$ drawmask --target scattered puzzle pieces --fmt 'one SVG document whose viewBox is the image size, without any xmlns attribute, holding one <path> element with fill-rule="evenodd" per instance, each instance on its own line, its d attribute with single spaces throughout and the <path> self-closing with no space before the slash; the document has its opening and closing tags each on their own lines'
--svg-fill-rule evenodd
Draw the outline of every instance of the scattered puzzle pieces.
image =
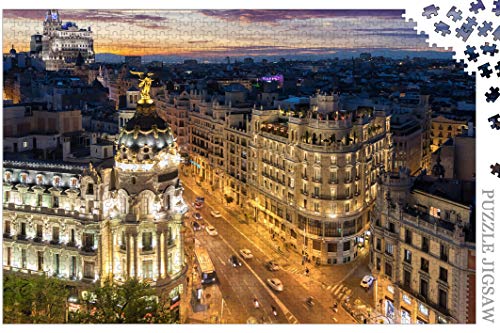
<svg viewBox="0 0 500 333">
<path fill-rule="evenodd" d="M 479 53 L 476 52 L 476 47 L 474 46 L 472 47 L 468 45 L 467 48 L 467 50 L 463 52 L 468 56 L 468 60 L 476 62 L 479 56 Z"/>
<path fill-rule="evenodd" d="M 424 16 L 428 19 L 429 19 L 433 16 L 437 16 L 438 15 L 439 7 L 436 7 L 435 5 L 432 5 L 425 7 L 423 12 L 422 15 L 423 16 Z"/>
<path fill-rule="evenodd" d="M 480 10 L 484 10 L 485 8 L 485 7 L 481 0 L 477 0 L 477 2 L 471 2 L 470 5 L 470 11 L 476 13 L 477 15 Z"/>
<path fill-rule="evenodd" d="M 495 129 L 500 130 L 500 114 L 497 114 L 488 118 L 488 121 L 492 123 L 491 125 L 490 125 L 492 129 Z"/>
<path fill-rule="evenodd" d="M 492 26 L 492 22 L 483 21 L 483 26 L 482 26 L 478 28 L 478 35 L 484 37 L 485 37 L 489 34 L 487 33 L 493 30 Z"/>
<path fill-rule="evenodd" d="M 442 21 L 439 22 L 434 24 L 435 28 L 436 28 L 435 30 L 436 32 L 440 32 L 442 36 L 445 36 L 451 33 L 450 26 Z"/>
<path fill-rule="evenodd" d="M 486 100 L 488 102 L 495 102 L 500 96 L 500 88 L 496 87 L 496 88 L 491 87 L 489 92 L 484 95 L 487 97 Z"/>
<path fill-rule="evenodd" d="M 485 55 L 488 53 L 491 55 L 489 56 L 494 56 L 494 54 L 499 52 L 497 49 L 497 44 L 489 45 L 489 43 L 484 43 L 486 44 L 480 47 L 483 52 L 484 56 Z"/>
<path fill-rule="evenodd" d="M 500 78 L 500 61 L 498 61 L 497 65 L 494 67 L 497 71 L 497 76 L 499 76 Z"/>
<path fill-rule="evenodd" d="M 478 25 L 475 18 L 468 17 L 467 19 L 467 23 L 462 24 L 461 29 L 457 28 L 455 31 L 457 32 L 456 37 L 462 37 L 463 41 L 467 41 L 467 40 L 474 30 L 474 26 Z"/>
<path fill-rule="evenodd" d="M 500 164 L 496 163 L 495 165 L 491 165 L 490 167 L 492 171 L 491 170 L 491 174 L 495 175 L 496 174 L 500 179 Z"/>
<path fill-rule="evenodd" d="M 448 18 L 452 18 L 453 22 L 455 22 L 462 19 L 462 11 L 459 10 L 458 11 L 456 6 L 453 6 L 448 12 L 446 15 Z"/>
</svg>

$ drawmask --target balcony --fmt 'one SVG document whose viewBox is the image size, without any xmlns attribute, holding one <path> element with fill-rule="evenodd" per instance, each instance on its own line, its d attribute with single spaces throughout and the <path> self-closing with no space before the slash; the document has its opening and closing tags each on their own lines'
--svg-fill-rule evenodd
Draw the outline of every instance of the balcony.
<svg viewBox="0 0 500 333">
<path fill-rule="evenodd" d="M 6 239 L 12 239 L 12 235 L 10 235 L 10 232 L 6 232 L 8 233 L 3 233 L 3 238 Z"/>
<path fill-rule="evenodd" d="M 42 243 L 43 241 L 43 239 L 41 235 L 37 235 L 34 239 L 33 237 L 33 242 L 38 243 Z"/>
<path fill-rule="evenodd" d="M 86 245 L 85 246 L 81 246 L 83 247 L 79 250 L 84 254 L 88 254 L 93 255 L 98 251 L 92 247 L 94 246 Z"/>
<path fill-rule="evenodd" d="M 329 182 L 329 184 L 338 184 L 338 179 L 330 179 Z"/>
<path fill-rule="evenodd" d="M 347 184 L 349 184 L 353 182 L 353 179 L 351 178 L 346 178 L 345 180 L 344 178 L 344 183 Z"/>
</svg>

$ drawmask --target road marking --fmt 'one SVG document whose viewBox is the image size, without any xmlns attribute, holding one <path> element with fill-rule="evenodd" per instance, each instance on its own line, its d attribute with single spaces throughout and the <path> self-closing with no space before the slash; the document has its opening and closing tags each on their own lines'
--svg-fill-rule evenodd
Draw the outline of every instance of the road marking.
<svg viewBox="0 0 500 333">
<path fill-rule="evenodd" d="M 279 306 L 283 313 L 289 312 L 292 316 L 296 319 L 296 318 L 286 306 L 275 294 L 263 280 L 257 274 L 250 266 L 246 261 L 241 262 L 244 264 L 260 283 L 268 293 L 269 295 L 276 303 Z M 221 235 L 220 238 L 226 245 L 229 248 L 234 252 L 236 252 L 236 251 Z"/>
<path fill-rule="evenodd" d="M 337 285 L 335 289 L 334 295 L 338 295 L 341 290 L 343 286 L 341 285 Z"/>
<path fill-rule="evenodd" d="M 224 261 L 219 257 L 217 258 L 220 260 L 221 264 L 225 266 L 226 265 L 225 261 Z"/>
<path fill-rule="evenodd" d="M 333 285 L 330 285 L 326 288 L 329 292 L 334 286 Z"/>
</svg>

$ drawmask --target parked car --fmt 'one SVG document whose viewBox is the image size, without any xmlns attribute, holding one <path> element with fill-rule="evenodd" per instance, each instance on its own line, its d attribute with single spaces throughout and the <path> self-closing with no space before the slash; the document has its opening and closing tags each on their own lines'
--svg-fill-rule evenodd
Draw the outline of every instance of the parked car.
<svg viewBox="0 0 500 333">
<path fill-rule="evenodd" d="M 365 275 L 367 276 L 364 276 L 360 283 L 361 287 L 366 288 L 366 289 L 370 288 L 374 281 L 374 277 L 370 275 Z"/>
<path fill-rule="evenodd" d="M 216 210 L 212 210 L 210 213 L 213 217 L 218 218 L 222 216 L 220 212 L 221 211 Z"/>
<path fill-rule="evenodd" d="M 201 225 L 196 221 L 192 221 L 192 226 L 194 231 L 198 231 L 202 229 Z"/>
<path fill-rule="evenodd" d="M 213 236 L 217 236 L 218 234 L 218 233 L 215 227 L 214 227 L 210 225 L 208 226 L 206 226 L 205 229 L 209 235 Z"/>
<path fill-rule="evenodd" d="M 249 249 L 240 249 L 240 251 L 239 251 L 241 256 L 245 259 L 250 259 L 254 257 L 252 253 Z"/>
<path fill-rule="evenodd" d="M 283 291 L 284 289 L 283 283 L 278 279 L 276 278 L 266 279 L 268 285 L 274 290 L 277 291 Z"/>
<path fill-rule="evenodd" d="M 193 215 L 193 216 L 196 220 L 200 220 L 203 219 L 203 218 L 199 212 L 195 212 Z"/>
<path fill-rule="evenodd" d="M 278 264 L 273 261 L 270 261 L 266 263 L 266 268 L 271 271 L 278 271 L 280 268 Z"/>
<path fill-rule="evenodd" d="M 204 205 L 203 202 L 196 202 L 195 201 L 194 206 L 196 209 L 201 209 L 203 206 Z"/>
<path fill-rule="evenodd" d="M 236 255 L 231 255 L 233 256 L 230 256 L 229 260 L 230 264 L 234 267 L 238 267 L 242 266 L 242 263 L 241 263 Z"/>
</svg>

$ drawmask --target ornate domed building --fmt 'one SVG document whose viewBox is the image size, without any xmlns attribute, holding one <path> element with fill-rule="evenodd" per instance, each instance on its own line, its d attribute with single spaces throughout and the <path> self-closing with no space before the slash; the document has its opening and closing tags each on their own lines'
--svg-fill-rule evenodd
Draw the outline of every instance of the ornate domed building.
<svg viewBox="0 0 500 333">
<path fill-rule="evenodd" d="M 118 281 L 130 278 L 148 279 L 152 285 L 161 286 L 175 284 L 176 280 L 183 276 L 185 270 L 181 215 L 187 210 L 182 197 L 182 190 L 178 177 L 178 165 L 180 158 L 177 152 L 177 146 L 169 126 L 157 114 L 154 102 L 149 98 L 148 89 L 151 79 L 147 77 L 141 81 L 142 91 L 135 115 L 121 130 L 116 145 L 115 166 L 109 173 L 109 184 L 108 195 L 104 202 L 104 215 L 109 217 L 110 239 L 106 240 L 108 245 L 106 257 L 109 261 L 105 274 Z"/>
<path fill-rule="evenodd" d="M 157 115 L 154 102 L 149 97 L 149 88 L 152 80 L 146 76 L 138 87 L 142 89 L 134 117 L 122 128 L 116 144 L 116 154 L 113 160 L 104 160 L 95 167 L 91 164 L 52 163 L 44 161 L 3 160 L 3 272 L 17 272 L 29 274 L 45 274 L 59 278 L 81 290 L 87 290 L 91 284 L 112 280 L 118 283 L 130 278 L 147 281 L 165 296 L 177 300 L 184 291 L 186 265 L 184 255 L 182 216 L 188 209 L 182 198 L 182 189 L 178 177 L 179 158 L 176 141 L 169 126 Z"/>
</svg>

